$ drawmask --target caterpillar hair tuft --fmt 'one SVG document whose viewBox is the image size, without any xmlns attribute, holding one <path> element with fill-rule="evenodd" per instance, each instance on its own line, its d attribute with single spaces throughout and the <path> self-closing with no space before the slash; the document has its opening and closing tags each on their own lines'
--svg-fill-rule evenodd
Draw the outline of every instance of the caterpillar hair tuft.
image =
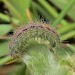
<svg viewBox="0 0 75 75">
<path fill-rule="evenodd" d="M 13 58 L 18 57 L 19 57 L 24 54 L 26 49 L 29 45 L 29 41 L 32 37 L 35 41 L 35 38 L 39 39 L 39 38 L 44 41 L 43 43 L 42 41 L 40 42 L 44 44 L 45 40 L 46 41 L 48 42 L 48 46 L 50 46 L 52 48 L 56 47 L 60 42 L 59 36 L 58 35 L 56 31 L 51 27 L 47 24 L 45 23 L 30 23 L 26 25 L 25 25 L 17 30 L 14 34 L 12 38 L 12 40 L 9 46 L 10 50 L 10 54 Z"/>
</svg>

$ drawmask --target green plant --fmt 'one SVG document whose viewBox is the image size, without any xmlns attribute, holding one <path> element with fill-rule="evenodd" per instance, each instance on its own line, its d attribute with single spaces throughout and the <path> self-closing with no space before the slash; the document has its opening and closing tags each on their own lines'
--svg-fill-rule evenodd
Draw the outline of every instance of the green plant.
<svg viewBox="0 0 75 75">
<path fill-rule="evenodd" d="M 74 65 L 75 59 L 74 60 L 75 54 L 75 47 L 72 45 L 68 43 L 69 44 L 58 43 L 60 38 L 61 42 L 62 42 L 69 39 L 74 38 L 75 40 L 75 21 L 74 23 L 75 17 L 74 12 L 72 8 L 75 2 L 75 0 L 68 1 L 62 0 L 64 1 L 59 0 L 58 2 L 58 0 L 54 1 L 56 0 L 49 1 L 50 2 L 54 4 L 54 6 L 52 6 L 48 1 L 44 0 L 39 0 L 36 2 L 37 1 L 27 0 L 28 1 L 23 0 L 19 0 L 19 2 L 16 1 L 18 0 L 1 0 L 0 2 L 3 2 L 5 6 L 8 9 L 9 13 L 7 14 L 3 14 L 5 13 L 0 12 L 0 18 L 3 22 L 3 24 L 0 24 L 0 67 L 3 68 L 2 64 L 3 65 L 5 65 L 9 66 L 11 62 L 12 63 L 21 63 L 18 65 L 16 65 L 16 68 L 12 67 L 17 70 L 9 70 L 7 75 L 34 75 L 39 75 L 43 74 L 48 75 L 73 75 L 75 74 L 74 69 L 75 71 L 75 63 Z M 36 33 L 38 30 L 36 29 L 31 32 L 26 33 L 24 37 L 20 38 L 18 36 L 19 43 L 17 40 L 17 42 L 12 40 L 13 42 L 14 43 L 16 42 L 17 44 L 11 44 L 10 49 L 9 51 L 9 47 L 8 47 L 10 40 L 11 42 L 12 35 L 9 36 L 9 34 L 10 30 L 13 34 L 15 34 L 14 31 L 23 25 L 29 25 L 25 23 L 28 21 L 29 24 L 32 24 L 31 26 L 33 26 L 32 20 L 34 21 L 34 19 L 39 19 L 39 15 L 43 16 L 43 18 L 47 19 L 50 27 L 50 34 L 47 33 L 49 32 L 46 32 L 40 29 L 39 31 L 40 32 L 36 34 Z M 16 34 L 18 34 L 13 37 L 13 39 L 17 39 L 14 37 L 17 36 L 22 33 L 23 33 L 25 27 L 28 27 L 26 26 L 21 30 L 19 29 Z M 71 23 L 69 23 L 69 21 L 63 18 L 66 14 L 67 15 L 74 21 Z M 39 34 L 43 39 L 38 38 L 31 38 L 33 33 L 34 36 L 33 37 L 37 36 Z M 57 29 L 55 30 L 59 33 L 60 37 L 59 38 L 56 32 L 51 27 L 53 27 Z M 61 9 L 60 15 L 57 11 L 57 8 L 58 7 L 59 8 Z M 36 23 L 37 22 L 33 23 L 36 25 L 36 24 L 41 25 L 41 23 L 40 22 Z M 23 49 L 23 50 L 21 53 L 20 51 L 22 48 L 27 48 L 26 49 L 26 51 Z M 64 7 L 64 2 L 66 8 L 61 8 Z M 27 40 L 22 38 L 27 38 Z M 20 58 L 23 60 L 22 62 L 20 59 Z M 56 4 L 57 6 L 57 7 L 56 8 L 55 6 Z M 52 24 L 50 23 L 49 22 L 52 22 Z M 44 40 L 47 39 L 47 41 Z M 17 50 L 16 52 L 14 51 Z M 25 45 L 24 43 L 25 41 Z M 45 37 L 46 36 L 48 37 Z M 22 40 L 19 40 L 20 39 Z M 29 39 L 31 40 L 28 40 Z M 41 42 L 43 43 L 40 43 Z M 10 51 L 11 50 L 11 53 Z M 21 56 L 22 55 L 24 56 Z"/>
</svg>

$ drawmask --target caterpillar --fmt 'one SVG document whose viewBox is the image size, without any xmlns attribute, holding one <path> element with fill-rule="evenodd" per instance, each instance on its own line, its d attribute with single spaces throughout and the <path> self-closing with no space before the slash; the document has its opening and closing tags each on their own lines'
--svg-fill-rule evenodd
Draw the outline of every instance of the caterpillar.
<svg viewBox="0 0 75 75">
<path fill-rule="evenodd" d="M 10 52 L 10 54 L 13 58 L 18 57 L 19 57 L 24 54 L 26 49 L 29 45 L 29 41 L 32 37 L 35 41 L 36 39 L 39 40 L 40 38 L 40 43 L 45 44 L 46 41 L 49 47 L 50 46 L 52 48 L 56 47 L 60 42 L 60 41 L 59 37 L 57 33 L 53 28 L 48 25 L 44 23 L 31 23 L 27 25 L 25 25 L 17 30 L 14 34 L 11 42 L 9 46 Z"/>
</svg>

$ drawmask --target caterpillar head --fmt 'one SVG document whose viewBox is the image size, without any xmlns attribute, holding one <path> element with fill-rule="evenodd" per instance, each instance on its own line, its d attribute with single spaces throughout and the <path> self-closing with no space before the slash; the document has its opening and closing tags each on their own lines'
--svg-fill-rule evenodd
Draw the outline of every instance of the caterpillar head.
<svg viewBox="0 0 75 75">
<path fill-rule="evenodd" d="M 13 58 L 17 56 L 17 57 L 21 57 L 19 56 L 24 55 L 25 51 L 27 48 L 28 46 L 29 48 L 30 40 L 33 39 L 39 43 L 41 45 L 42 44 L 46 44 L 48 47 L 53 48 L 57 46 L 59 46 L 57 45 L 61 42 L 60 41 L 59 37 L 55 30 L 48 25 L 44 23 L 31 23 L 27 25 L 26 25 L 21 28 L 18 29 L 13 36 L 13 37 L 10 44 L 9 49 L 10 47 L 10 53 Z"/>
</svg>

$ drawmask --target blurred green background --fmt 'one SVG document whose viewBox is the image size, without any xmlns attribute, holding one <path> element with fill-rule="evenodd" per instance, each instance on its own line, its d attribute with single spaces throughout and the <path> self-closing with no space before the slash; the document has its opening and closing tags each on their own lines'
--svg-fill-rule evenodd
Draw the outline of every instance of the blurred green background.
<svg viewBox="0 0 75 75">
<path fill-rule="evenodd" d="M 75 52 L 75 0 L 0 0 L 0 63 L 2 59 L 6 59 L 5 58 L 9 52 L 9 48 L 8 47 L 10 40 L 10 39 L 14 33 L 14 32 L 17 28 L 27 24 L 28 23 L 33 22 L 37 23 L 35 22 L 41 22 L 41 21 L 49 24 L 50 26 L 55 28 L 59 35 L 62 43 L 68 47 L 70 49 Z M 26 68 L 24 64 L 20 61 L 17 61 L 11 64 L 9 64 L 0 68 L 0 75 L 25 75 L 23 70 Z M 17 68 L 17 72 L 16 70 Z M 15 73 L 12 73 L 13 72 Z M 13 74 L 10 74 L 11 73 Z"/>
</svg>

